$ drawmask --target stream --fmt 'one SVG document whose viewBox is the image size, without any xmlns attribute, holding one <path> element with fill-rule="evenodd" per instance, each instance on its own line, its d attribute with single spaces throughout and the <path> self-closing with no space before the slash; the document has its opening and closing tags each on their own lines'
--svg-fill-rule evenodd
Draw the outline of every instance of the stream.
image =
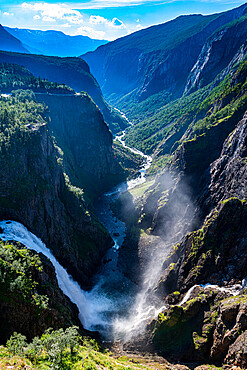
<svg viewBox="0 0 247 370">
<path fill-rule="evenodd" d="M 78 284 L 57 261 L 51 252 L 40 239 L 30 232 L 20 223 L 13 221 L 4 221 L 0 222 L 0 226 L 3 231 L 1 238 L 5 240 L 12 240 L 19 241 L 27 247 L 39 253 L 43 253 L 51 262 L 55 269 L 59 286 L 63 292 L 69 297 L 71 301 L 77 305 L 79 312 L 79 318 L 83 326 L 87 329 L 93 331 L 98 330 L 105 341 L 120 340 L 123 336 L 123 327 L 119 325 L 120 319 L 126 315 L 136 298 L 138 290 L 137 286 L 123 275 L 118 269 L 118 250 L 122 246 L 125 236 L 126 229 L 125 224 L 114 216 L 111 207 L 111 203 L 119 197 L 122 193 L 139 185 L 146 181 L 146 172 L 152 163 L 152 158 L 135 149 L 129 148 L 125 145 L 124 139 L 125 131 L 120 136 L 116 137 L 122 144 L 134 153 L 138 154 L 145 158 L 145 162 L 139 172 L 139 176 L 134 179 L 122 183 L 117 186 L 111 191 L 104 194 L 98 199 L 95 212 L 102 224 L 106 227 L 114 242 L 113 248 L 109 249 L 103 259 L 101 268 L 97 275 L 93 277 L 93 287 L 91 291 L 83 291 Z M 156 313 L 152 311 L 152 316 Z M 143 321 L 143 317 L 139 318 Z M 127 330 L 131 329 L 126 327 Z"/>
<path fill-rule="evenodd" d="M 113 247 L 108 250 L 104 258 L 100 269 L 93 279 L 93 288 L 89 291 L 82 290 L 80 286 L 67 272 L 60 264 L 42 241 L 28 230 L 20 223 L 13 221 L 0 221 L 0 227 L 3 231 L 1 238 L 5 240 L 14 240 L 20 242 L 30 249 L 43 254 L 49 259 L 55 268 L 58 284 L 64 294 L 68 296 L 71 301 L 77 305 L 79 312 L 79 318 L 85 329 L 92 331 L 98 331 L 105 342 L 127 342 L 144 331 L 147 322 L 154 318 L 166 308 L 161 301 L 155 303 L 150 294 L 160 277 L 160 265 L 164 259 L 159 257 L 159 262 L 151 260 L 144 276 L 142 286 L 137 286 L 125 276 L 121 272 L 118 268 L 118 255 L 125 238 L 126 228 L 125 223 L 115 217 L 110 206 L 122 193 L 146 182 L 146 172 L 152 163 L 152 158 L 135 149 L 128 148 L 133 152 L 144 157 L 145 161 L 139 172 L 139 176 L 134 179 L 122 183 L 100 197 L 95 208 L 95 212 L 102 224 L 106 227 L 114 242 Z M 213 288 L 217 290 L 226 291 L 232 295 L 237 295 L 247 284 L 247 278 L 241 284 L 229 288 L 207 285 L 202 287 L 206 289 Z M 189 290 L 180 303 L 180 306 L 189 300 L 196 286 Z M 124 140 L 124 131 L 117 139 L 126 147 Z"/>
</svg>

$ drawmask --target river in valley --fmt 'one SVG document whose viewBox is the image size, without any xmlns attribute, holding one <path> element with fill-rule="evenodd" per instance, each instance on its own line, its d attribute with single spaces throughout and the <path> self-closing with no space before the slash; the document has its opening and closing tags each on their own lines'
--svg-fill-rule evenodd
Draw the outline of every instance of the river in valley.
<svg viewBox="0 0 247 370">
<path fill-rule="evenodd" d="M 146 171 L 150 166 L 153 159 L 134 149 L 129 149 L 145 158 L 145 162 L 137 178 L 120 184 L 109 192 L 101 196 L 97 201 L 95 211 L 102 224 L 106 227 L 114 242 L 113 248 L 109 249 L 104 258 L 100 269 L 93 279 L 93 288 L 89 291 L 82 290 L 80 286 L 67 272 L 60 264 L 41 240 L 25 228 L 22 224 L 12 221 L 0 221 L 0 228 L 2 229 L 1 238 L 7 240 L 15 240 L 20 242 L 28 248 L 45 255 L 54 266 L 59 286 L 62 290 L 78 308 L 80 321 L 85 328 L 92 331 L 98 331 L 105 342 L 127 342 L 144 330 L 146 323 L 157 316 L 166 307 L 162 305 L 162 301 L 154 303 L 153 297 L 150 293 L 160 277 L 159 263 L 161 267 L 164 255 L 157 261 L 151 260 L 143 279 L 142 285 L 138 286 L 121 273 L 118 267 L 118 255 L 125 238 L 126 228 L 125 224 L 114 215 L 110 205 L 123 193 L 141 184 L 146 181 Z M 205 285 L 204 289 L 224 290 L 233 295 L 237 295 L 247 284 L 247 278 L 240 285 L 236 285 L 230 288 L 222 288 L 210 285 Z M 180 305 L 189 300 L 196 285 L 187 292 Z M 118 139 L 125 146 L 123 133 Z"/>
<path fill-rule="evenodd" d="M 98 217 L 110 234 L 114 242 L 113 246 L 107 253 L 103 259 L 101 268 L 95 276 L 93 280 L 93 287 L 91 291 L 83 291 L 78 284 L 57 261 L 51 252 L 40 239 L 26 229 L 22 224 L 12 221 L 4 221 L 0 222 L 0 226 L 4 232 L 0 236 L 6 240 L 15 240 L 23 243 L 26 247 L 39 253 L 43 253 L 51 262 L 55 268 L 59 286 L 62 290 L 79 309 L 79 318 L 85 328 L 93 331 L 98 330 L 106 341 L 124 340 L 127 332 L 135 330 L 137 325 L 156 313 L 154 309 L 148 313 L 148 317 L 141 312 L 130 312 L 138 293 L 138 287 L 121 273 L 118 268 L 118 254 L 125 237 L 126 228 L 124 223 L 115 217 L 110 206 L 122 193 L 139 185 L 146 181 L 146 172 L 152 163 L 152 158 L 135 149 L 129 148 L 132 152 L 141 155 L 144 159 L 144 163 L 139 172 L 139 176 L 132 180 L 121 183 L 109 192 L 101 196 L 97 201 L 95 212 Z M 126 147 L 124 140 L 124 131 L 117 139 Z M 129 314 L 134 319 L 132 324 Z"/>
</svg>

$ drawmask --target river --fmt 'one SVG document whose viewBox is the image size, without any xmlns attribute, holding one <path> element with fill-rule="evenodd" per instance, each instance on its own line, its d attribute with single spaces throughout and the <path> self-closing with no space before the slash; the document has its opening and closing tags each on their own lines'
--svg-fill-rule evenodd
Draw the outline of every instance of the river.
<svg viewBox="0 0 247 370">
<path fill-rule="evenodd" d="M 145 158 L 145 163 L 140 169 L 139 176 L 132 180 L 121 183 L 109 192 L 104 194 L 98 199 L 95 211 L 98 217 L 110 234 L 114 242 L 113 248 L 109 249 L 104 258 L 99 272 L 93 279 L 94 284 L 92 290 L 88 292 L 81 289 L 79 285 L 58 262 L 50 251 L 40 239 L 26 229 L 22 224 L 12 221 L 4 221 L 0 222 L 0 226 L 4 232 L 0 236 L 6 240 L 15 240 L 23 243 L 26 247 L 39 253 L 43 253 L 51 262 L 55 269 L 58 282 L 60 288 L 70 299 L 78 307 L 80 320 L 86 329 L 99 331 L 104 339 L 111 341 L 119 338 L 118 326 L 119 319 L 129 311 L 131 304 L 137 295 L 138 287 L 121 273 L 118 268 L 118 250 L 122 246 L 125 236 L 126 228 L 124 223 L 115 217 L 111 209 L 111 203 L 119 197 L 122 193 L 139 185 L 146 181 L 146 172 L 152 163 L 152 158 L 133 148 L 128 148 L 133 152 L 138 154 Z M 117 139 L 126 147 L 124 140 L 124 131 Z"/>
</svg>

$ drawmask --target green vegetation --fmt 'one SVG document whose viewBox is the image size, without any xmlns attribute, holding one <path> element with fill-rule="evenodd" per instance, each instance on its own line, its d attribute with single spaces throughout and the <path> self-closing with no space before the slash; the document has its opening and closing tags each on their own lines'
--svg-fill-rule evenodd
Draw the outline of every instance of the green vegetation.
<svg viewBox="0 0 247 370">
<path fill-rule="evenodd" d="M 35 275 L 42 272 L 43 268 L 39 255 L 34 253 L 19 243 L 11 243 L 0 240 L 0 283 L 1 299 L 5 296 L 12 296 L 12 298 L 18 298 L 24 301 L 29 302 L 33 305 L 42 310 L 48 307 L 48 297 L 40 293 L 38 283 L 35 279 Z"/>
<path fill-rule="evenodd" d="M 57 330 L 47 329 L 41 337 L 36 337 L 28 344 L 26 337 L 15 332 L 7 342 L 6 347 L 0 347 L 0 368 L 5 369 L 9 367 L 13 369 L 27 368 L 41 370 L 55 369 L 72 370 L 82 369 L 89 370 L 115 370 L 154 369 L 169 369 L 165 364 L 159 364 L 147 357 L 137 356 L 133 358 L 129 355 L 127 356 L 113 355 L 106 349 L 104 349 L 94 340 L 80 335 L 77 327 L 73 326 L 65 330 L 61 329 Z"/>
<path fill-rule="evenodd" d="M 51 93 L 74 94 L 74 90 L 64 84 L 59 84 L 56 82 L 50 82 L 44 78 L 43 79 L 34 77 L 25 67 L 14 64 L 2 63 L 0 65 L 0 91 L 9 93 L 13 90 L 22 89 L 22 90 L 27 89 L 42 93 Z"/>
<path fill-rule="evenodd" d="M 154 153 L 162 142 L 169 138 L 173 138 L 167 150 L 163 150 L 163 154 L 169 152 L 173 144 L 178 140 L 189 125 L 198 111 L 198 105 L 208 96 L 209 88 L 204 88 L 204 89 L 169 103 L 163 107 L 158 109 L 154 106 L 153 110 L 155 113 L 151 115 L 151 117 L 145 117 L 145 111 L 143 115 L 139 112 L 140 122 L 132 126 L 128 130 L 126 136 L 126 141 L 127 145 L 133 146 L 143 151 L 148 154 Z"/>
<path fill-rule="evenodd" d="M 5 151 L 12 141 L 18 142 L 19 140 L 23 142 L 29 136 L 28 133 L 38 129 L 41 125 L 46 124 L 45 117 L 45 113 L 46 111 L 44 106 L 34 101 L 34 93 L 30 90 L 22 91 L 24 90 L 19 90 L 14 93 L 12 97 L 6 98 L 0 98 L 0 123 L 1 127 L 0 136 L 0 152 L 4 155 L 4 147 Z"/>
<path fill-rule="evenodd" d="M 129 190 L 129 193 L 133 196 L 134 200 L 143 196 L 147 189 L 148 190 L 153 184 L 154 186 L 155 180 L 150 178 L 149 180 L 142 184 L 134 188 Z"/>
<path fill-rule="evenodd" d="M 148 53 L 152 51 L 159 50 L 166 51 L 171 49 L 180 44 L 185 40 L 199 32 L 208 25 L 208 23 L 217 18 L 220 14 L 216 14 L 207 16 L 198 15 L 194 15 L 187 17 L 181 16 L 170 22 L 165 23 L 160 25 L 151 27 L 147 29 L 139 31 L 121 39 L 117 40 L 118 52 L 122 49 L 129 48 L 134 44 L 136 49 L 144 51 Z M 104 48 L 111 48 L 107 44 Z"/>
<path fill-rule="evenodd" d="M 170 162 L 172 157 L 176 152 L 176 150 L 187 143 L 193 147 L 193 152 L 200 152 L 203 145 L 208 147 L 209 134 L 211 135 L 211 129 L 215 130 L 217 126 L 224 127 L 225 133 L 224 140 L 242 117 L 247 103 L 247 62 L 245 61 L 234 67 L 233 71 L 222 81 L 217 86 L 212 89 L 212 84 L 189 95 L 169 103 L 150 116 L 145 118 L 145 110 L 140 117 L 140 121 L 127 130 L 126 139 L 126 143 L 131 146 L 134 146 L 148 154 L 154 154 L 154 159 L 149 173 L 153 173 L 157 172 Z M 212 137 L 216 134 L 212 130 Z"/>
<path fill-rule="evenodd" d="M 123 145 L 117 140 L 115 140 L 113 144 L 114 155 L 118 163 L 120 164 L 127 176 L 127 178 L 130 178 L 135 176 L 139 174 L 139 170 L 142 165 L 144 161 L 143 157 L 130 151 L 128 148 L 123 147 Z"/>
</svg>

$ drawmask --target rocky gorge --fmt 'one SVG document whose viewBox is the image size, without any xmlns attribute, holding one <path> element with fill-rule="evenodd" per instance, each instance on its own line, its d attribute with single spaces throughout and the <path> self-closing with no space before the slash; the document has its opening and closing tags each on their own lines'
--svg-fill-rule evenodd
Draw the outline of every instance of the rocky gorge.
<svg viewBox="0 0 247 370">
<path fill-rule="evenodd" d="M 11 74 L 21 89 L 8 91 L 0 100 L 1 133 L 0 140 L 0 219 L 19 222 L 44 242 L 58 263 L 65 267 L 72 276 L 85 300 L 85 312 L 90 306 L 90 325 L 84 321 L 84 328 L 99 331 L 102 338 L 122 347 L 122 353 L 157 353 L 175 364 L 182 361 L 187 369 L 206 364 L 230 369 L 234 367 L 247 368 L 246 337 L 247 333 L 246 286 L 246 127 L 247 79 L 246 44 L 246 4 L 232 11 L 205 17 L 199 15 L 180 17 L 173 21 L 139 32 L 103 46 L 85 58 L 107 58 L 103 68 L 96 68 L 102 90 L 134 121 L 130 123 L 119 110 L 120 121 L 105 122 L 104 106 L 95 104 L 87 92 L 79 92 L 75 85 L 53 84 L 46 79 L 37 78 L 18 65 L 2 65 L 3 94 Z M 76 324 L 84 334 L 76 308 L 59 289 L 51 264 L 43 257 L 8 239 L 1 242 L 1 288 L 0 312 L 6 320 L 2 328 L 2 342 L 16 329 L 32 339 L 52 325 L 55 329 Z M 160 52 L 152 48 L 142 56 L 132 49 L 125 50 L 126 39 L 141 47 L 163 28 L 167 31 L 167 38 Z M 100 89 L 84 61 L 75 61 L 87 81 L 94 81 L 93 99 L 103 99 Z M 2 57 L 29 62 L 37 57 L 2 52 Z M 126 67 L 132 57 L 139 60 L 138 73 Z M 107 72 L 116 73 L 123 85 L 120 92 L 109 82 L 119 82 Z M 50 66 L 59 60 L 38 57 L 38 69 L 47 62 Z M 128 128 L 113 140 L 109 127 L 118 129 Z M 181 80 L 176 80 L 180 65 L 187 51 Z M 181 32 L 178 44 L 173 45 L 174 27 Z M 60 68 L 72 68 L 68 60 L 59 59 Z M 25 312 L 10 324 L 11 315 L 17 316 L 17 310 Z M 18 294 L 18 306 L 13 305 L 13 294 Z M 118 56 L 125 65 L 119 73 Z M 84 306 L 77 303 L 80 313 L 84 313 Z M 36 326 L 32 317 L 38 317 Z M 137 176 L 139 166 L 142 172 Z M 23 275 L 29 278 L 23 282 Z"/>
</svg>

